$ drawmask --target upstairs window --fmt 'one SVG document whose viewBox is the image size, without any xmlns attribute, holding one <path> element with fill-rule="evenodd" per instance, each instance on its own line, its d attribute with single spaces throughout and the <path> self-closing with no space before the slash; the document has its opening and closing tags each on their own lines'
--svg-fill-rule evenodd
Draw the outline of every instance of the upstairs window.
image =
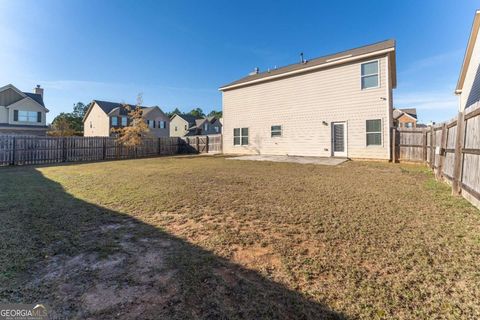
<svg viewBox="0 0 480 320">
<path fill-rule="evenodd" d="M 164 129 L 166 128 L 166 121 L 161 121 L 157 122 L 159 123 L 159 128 Z"/>
<path fill-rule="evenodd" d="M 128 122 L 127 123 L 127 118 L 126 116 L 122 116 L 121 119 L 121 125 L 123 126 L 127 126 Z"/>
<path fill-rule="evenodd" d="M 376 145 L 381 145 L 382 143 L 382 126 L 381 121 L 380 119 L 377 119 L 373 120 L 366 120 L 366 142 L 367 146 Z"/>
<path fill-rule="evenodd" d="M 271 127 L 271 137 L 275 137 L 282 136 L 282 126 L 280 125 L 274 125 L 272 126 Z"/>
<path fill-rule="evenodd" d="M 220 129 L 218 126 L 215 126 L 214 128 L 216 133 L 219 133 Z"/>
<path fill-rule="evenodd" d="M 204 131 L 208 131 L 208 127 L 209 127 L 207 122 L 206 124 L 205 122 L 204 127 Z"/>
<path fill-rule="evenodd" d="M 378 59 L 377 61 L 373 61 L 361 64 L 361 87 L 362 89 L 377 88 L 379 87 L 379 64 Z"/>
<path fill-rule="evenodd" d="M 248 140 L 249 132 L 248 128 L 234 128 L 234 145 L 248 145 L 249 141 Z"/>
<path fill-rule="evenodd" d="M 18 113 L 18 119 L 17 121 L 21 122 L 41 122 L 41 119 L 38 121 L 38 113 L 34 111 L 25 111 L 19 110 Z"/>
<path fill-rule="evenodd" d="M 149 128 L 154 128 L 155 126 L 155 121 L 153 120 L 148 120 L 146 121 Z"/>
<path fill-rule="evenodd" d="M 118 126 L 118 119 L 117 117 L 113 117 L 112 116 L 111 121 L 112 126 Z"/>
<path fill-rule="evenodd" d="M 178 131 L 178 127 L 176 125 L 175 127 L 175 131 Z"/>
</svg>

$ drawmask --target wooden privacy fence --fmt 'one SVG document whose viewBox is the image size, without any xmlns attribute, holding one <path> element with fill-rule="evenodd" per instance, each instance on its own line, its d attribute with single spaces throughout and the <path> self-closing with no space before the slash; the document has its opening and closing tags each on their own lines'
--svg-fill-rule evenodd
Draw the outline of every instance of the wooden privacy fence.
<svg viewBox="0 0 480 320">
<path fill-rule="evenodd" d="M 475 108 L 469 108 L 466 113 L 460 112 L 456 119 L 426 128 L 406 129 L 394 129 L 393 134 L 394 143 L 392 144 L 394 161 L 410 161 L 427 163 L 434 172 L 437 179 L 447 180 L 451 185 L 453 194 L 463 194 L 467 200 L 480 207 L 480 104 Z"/>
<path fill-rule="evenodd" d="M 216 135 L 193 136 L 189 136 L 182 138 L 190 150 L 187 152 L 200 153 L 222 153 L 222 137 L 221 133 Z"/>
<path fill-rule="evenodd" d="M 134 147 L 127 147 L 118 142 L 115 138 L 109 137 L 49 137 L 27 136 L 0 136 L 0 166 L 13 165 L 27 165 L 69 162 L 95 161 L 138 158 L 187 153 L 216 152 L 221 152 L 221 135 L 216 135 L 212 137 L 203 136 L 206 142 L 205 146 L 194 137 L 183 138 L 173 137 L 147 138 L 142 141 L 141 145 Z"/>
</svg>

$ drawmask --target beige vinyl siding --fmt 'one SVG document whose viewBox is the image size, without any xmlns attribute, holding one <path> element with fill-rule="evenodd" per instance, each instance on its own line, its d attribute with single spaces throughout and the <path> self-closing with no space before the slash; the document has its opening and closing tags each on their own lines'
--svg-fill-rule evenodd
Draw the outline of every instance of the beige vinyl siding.
<svg viewBox="0 0 480 320">
<path fill-rule="evenodd" d="M 465 78 L 461 95 L 460 96 L 460 109 L 463 110 L 467 108 L 480 101 L 480 41 L 478 38 L 480 35 L 477 38 L 472 54 L 470 62 Z"/>
<path fill-rule="evenodd" d="M 186 125 L 188 130 L 188 122 L 181 118 L 181 117 L 176 116 L 171 119 L 170 124 L 170 136 L 173 137 L 181 137 L 185 136 L 188 132 L 189 131 L 184 129 Z M 175 127 L 177 127 L 177 131 L 175 131 Z"/>
<path fill-rule="evenodd" d="M 170 121 L 169 117 L 164 114 L 160 109 L 150 111 L 147 115 L 143 116 L 145 120 L 151 120 L 155 121 L 155 128 L 149 128 L 150 134 L 155 137 L 169 137 L 170 135 L 170 131 L 169 127 L 170 125 Z M 166 128 L 160 128 L 159 125 L 159 121 L 165 121 Z"/>
<path fill-rule="evenodd" d="M 379 59 L 379 88 L 361 90 L 361 63 L 357 62 L 291 77 L 244 87 L 223 92 L 223 116 L 224 122 L 223 131 L 224 139 L 223 143 L 224 153 L 235 153 L 240 154 L 249 153 L 314 156 L 331 156 L 331 122 L 347 122 L 348 157 L 361 158 L 390 159 L 389 147 L 391 119 L 390 87 L 387 83 L 387 56 L 375 59 L 368 59 L 361 62 Z M 382 146 L 366 146 L 366 120 L 382 119 Z M 249 146 L 233 146 L 233 129 L 249 127 Z M 271 125 L 282 125 L 282 137 L 270 137 Z"/>
<path fill-rule="evenodd" d="M 84 136 L 110 136 L 110 120 L 107 114 L 95 103 L 88 115 L 84 124 Z M 90 123 L 92 123 L 92 128 L 90 127 Z"/>
<path fill-rule="evenodd" d="M 11 124 L 38 126 L 46 126 L 46 114 L 45 109 L 31 98 L 25 98 L 18 101 L 8 107 L 9 112 L 8 113 L 8 123 Z M 14 121 L 14 110 L 24 111 L 41 112 L 41 122 L 34 122 Z"/>
</svg>

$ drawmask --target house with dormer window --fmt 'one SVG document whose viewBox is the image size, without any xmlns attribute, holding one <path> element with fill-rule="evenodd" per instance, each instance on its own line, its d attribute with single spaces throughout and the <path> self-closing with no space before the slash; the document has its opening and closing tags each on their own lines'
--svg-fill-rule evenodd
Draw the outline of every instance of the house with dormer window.
<svg viewBox="0 0 480 320">
<path fill-rule="evenodd" d="M 0 88 L 0 135 L 26 135 L 45 136 L 47 131 L 46 120 L 46 113 L 50 111 L 45 107 L 43 99 L 44 89 L 38 85 L 33 89 L 33 93 L 27 92 L 23 92 L 11 84 L 9 84 Z"/>
</svg>

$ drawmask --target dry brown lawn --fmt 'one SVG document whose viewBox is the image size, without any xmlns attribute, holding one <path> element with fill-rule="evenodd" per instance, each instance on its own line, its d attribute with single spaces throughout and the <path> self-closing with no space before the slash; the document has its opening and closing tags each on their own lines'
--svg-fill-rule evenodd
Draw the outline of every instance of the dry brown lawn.
<svg viewBox="0 0 480 320">
<path fill-rule="evenodd" d="M 44 167 L 0 168 L 0 301 L 42 303 L 50 306 L 52 314 L 61 318 L 190 319 L 316 319 L 320 318 L 403 319 L 480 319 L 480 213 L 463 199 L 451 197 L 448 186 L 436 182 L 424 167 L 352 161 L 336 167 L 281 163 L 230 161 L 220 157 L 170 157 L 162 158 Z"/>
</svg>

